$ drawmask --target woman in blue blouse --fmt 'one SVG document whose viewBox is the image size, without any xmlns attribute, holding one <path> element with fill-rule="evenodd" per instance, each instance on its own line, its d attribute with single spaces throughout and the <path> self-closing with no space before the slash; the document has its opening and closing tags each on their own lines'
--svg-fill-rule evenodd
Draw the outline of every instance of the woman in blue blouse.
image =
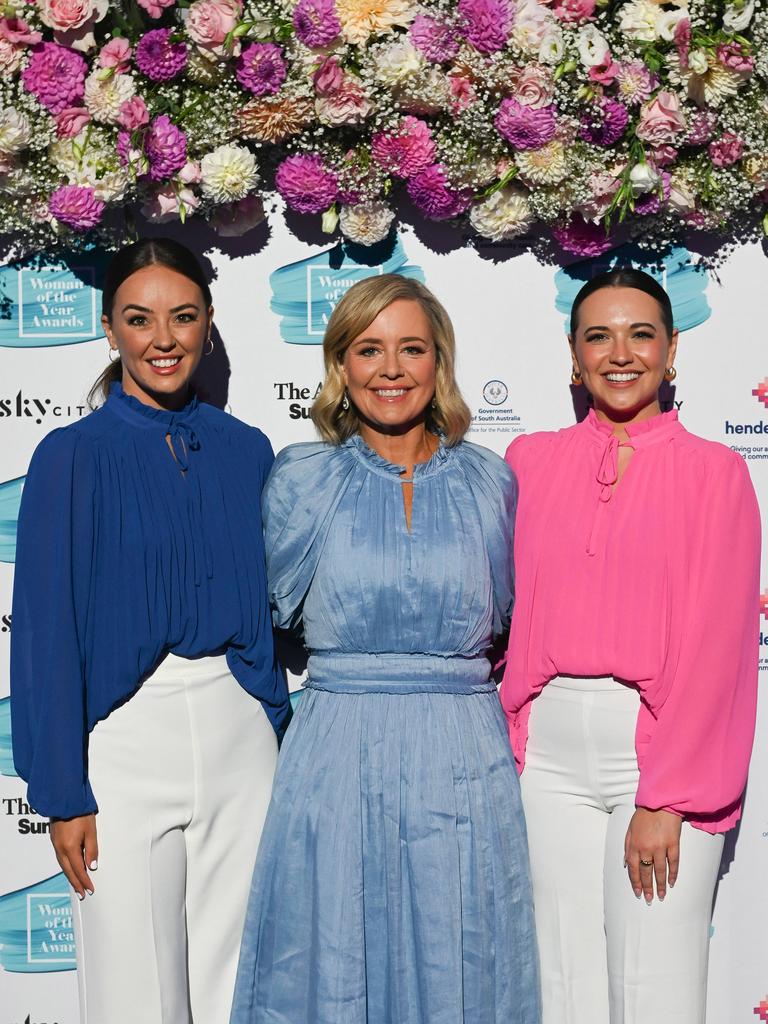
<svg viewBox="0 0 768 1024">
<path fill-rule="evenodd" d="M 312 414 L 326 443 L 294 444 L 279 455 L 264 495 L 269 590 L 275 624 L 283 628 L 301 628 L 310 654 L 307 688 L 283 747 L 252 886 L 232 1015 L 233 1024 L 535 1024 L 539 1019 L 538 978 L 525 831 L 516 772 L 487 654 L 493 638 L 508 623 L 512 602 L 511 530 L 516 500 L 515 478 L 497 455 L 462 440 L 471 418 L 453 377 L 453 330 L 444 309 L 422 285 L 395 274 L 356 283 L 333 311 L 324 342 L 326 379 Z"/>
<path fill-rule="evenodd" d="M 106 273 L 102 321 L 111 349 L 119 355 L 102 377 L 106 401 L 86 419 L 48 434 L 33 455 L 22 499 L 14 593 L 11 671 L 14 756 L 34 808 L 52 818 L 51 835 L 60 864 L 80 901 L 75 906 L 81 1020 L 90 1024 L 222 1024 L 228 1017 L 245 908 L 243 904 L 271 787 L 277 748 L 288 714 L 286 684 L 275 662 L 267 599 L 259 496 L 274 456 L 263 433 L 194 398 L 189 382 L 204 353 L 211 352 L 212 300 L 202 269 L 188 249 L 168 239 L 142 240 L 117 253 Z"/>
</svg>

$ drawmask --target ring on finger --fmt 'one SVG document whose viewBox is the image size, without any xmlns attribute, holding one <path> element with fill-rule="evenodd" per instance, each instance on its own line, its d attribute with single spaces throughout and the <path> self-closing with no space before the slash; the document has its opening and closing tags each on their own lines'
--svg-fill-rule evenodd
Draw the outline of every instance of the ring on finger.
<svg viewBox="0 0 768 1024">
<path fill-rule="evenodd" d="M 640 865 L 647 868 L 652 867 L 654 863 L 653 860 L 648 860 L 640 859 Z"/>
</svg>

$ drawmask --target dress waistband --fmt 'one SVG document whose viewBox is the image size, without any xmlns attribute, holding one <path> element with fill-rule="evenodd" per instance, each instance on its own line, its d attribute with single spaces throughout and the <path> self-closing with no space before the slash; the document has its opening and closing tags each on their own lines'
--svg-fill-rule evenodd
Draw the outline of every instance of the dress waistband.
<svg viewBox="0 0 768 1024">
<path fill-rule="evenodd" d="M 462 694 L 471 694 L 495 691 L 496 687 L 490 678 L 490 662 L 485 657 L 469 657 L 395 653 L 374 654 L 356 652 L 352 653 L 312 653 L 309 658 L 307 687 L 335 692 L 354 693 L 403 693 L 436 692 Z"/>
</svg>

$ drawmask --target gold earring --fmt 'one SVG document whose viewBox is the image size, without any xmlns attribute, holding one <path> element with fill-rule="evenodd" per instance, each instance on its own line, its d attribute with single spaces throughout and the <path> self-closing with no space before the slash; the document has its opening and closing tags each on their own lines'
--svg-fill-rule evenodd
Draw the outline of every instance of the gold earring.
<svg viewBox="0 0 768 1024">
<path fill-rule="evenodd" d="M 578 386 L 582 384 L 582 376 L 581 371 L 573 370 L 571 376 L 571 382 L 573 386 Z"/>
<path fill-rule="evenodd" d="M 666 367 L 664 376 L 668 381 L 672 381 L 677 377 L 677 372 L 674 366 Z"/>
</svg>

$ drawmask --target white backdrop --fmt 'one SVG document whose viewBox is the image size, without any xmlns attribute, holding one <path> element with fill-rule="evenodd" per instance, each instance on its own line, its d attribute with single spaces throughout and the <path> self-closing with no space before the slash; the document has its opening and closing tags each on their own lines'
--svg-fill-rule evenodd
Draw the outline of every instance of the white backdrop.
<svg viewBox="0 0 768 1024">
<path fill-rule="evenodd" d="M 580 283 L 573 275 L 594 273 L 594 266 L 562 272 L 506 247 L 446 249 L 407 230 L 374 267 L 365 267 L 329 243 L 301 242 L 274 216 L 271 229 L 256 229 L 255 238 L 227 242 L 227 253 L 209 251 L 218 336 L 215 353 L 206 364 L 205 388 L 234 414 L 265 429 L 275 448 L 314 437 L 308 410 L 321 379 L 321 331 L 334 302 L 357 277 L 392 269 L 424 279 L 449 309 L 459 340 L 458 378 L 475 417 L 470 438 L 502 453 L 514 433 L 568 425 L 575 419 L 563 311 Z M 83 415 L 87 389 L 107 361 L 107 346 L 98 328 L 99 296 L 92 286 L 92 258 L 78 257 L 68 268 L 0 268 L 0 1024 L 77 1024 L 70 903 L 45 832 L 47 824 L 26 805 L 24 784 L 14 776 L 9 746 L 8 666 L 15 521 L 24 476 L 33 448 L 46 433 Z M 765 513 L 768 508 L 768 379 L 766 257 L 760 246 L 739 248 L 716 276 L 695 271 L 683 250 L 658 271 L 673 295 L 676 319 L 683 328 L 677 361 L 678 379 L 664 400 L 676 403 L 687 429 L 737 448 L 747 461 Z M 744 819 L 727 844 L 712 929 L 708 1024 L 741 1024 L 768 1020 L 768 899 L 764 875 L 768 842 L 768 699 L 768 574 L 764 560 L 761 634 L 754 638 L 762 656 L 760 716 Z M 190 229 L 181 238 L 203 250 L 213 237 Z"/>
</svg>

